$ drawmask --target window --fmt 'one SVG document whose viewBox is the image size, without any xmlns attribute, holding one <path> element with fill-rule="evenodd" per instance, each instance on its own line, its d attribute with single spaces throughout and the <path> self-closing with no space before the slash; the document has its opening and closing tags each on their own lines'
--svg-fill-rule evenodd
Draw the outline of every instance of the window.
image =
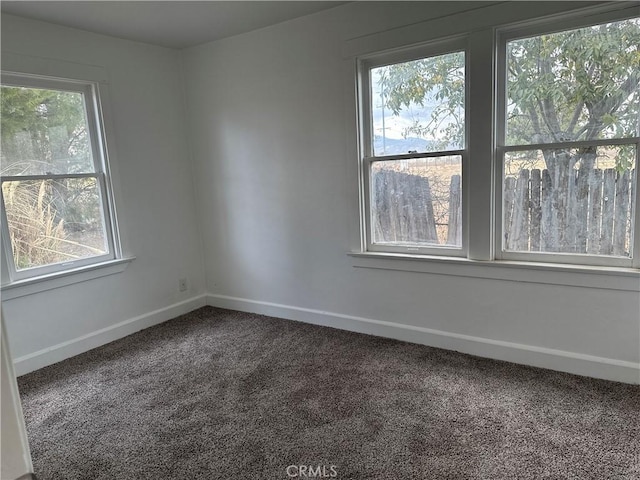
<svg viewBox="0 0 640 480">
<path fill-rule="evenodd" d="M 502 163 L 502 230 L 500 250 L 502 258 L 568 262 L 630 266 L 633 255 L 637 152 L 639 143 L 640 65 L 638 61 L 640 37 L 640 19 L 634 18 L 543 34 L 505 36 L 503 45 L 505 60 L 503 121 L 499 125 L 500 159 Z"/>
<path fill-rule="evenodd" d="M 381 55 L 365 59 L 361 64 L 363 114 L 361 120 L 363 126 L 362 167 L 365 180 L 367 240 L 368 249 L 373 251 L 412 252 L 453 255 L 463 255 L 462 228 L 462 171 L 466 156 L 465 113 L 466 91 L 464 42 L 456 41 L 396 54 Z"/>
<path fill-rule="evenodd" d="M 111 196 L 97 84 L 31 76 L 3 75 L 1 91 L 1 133 L 0 178 L 2 186 L 2 237 L 11 280 L 20 280 L 116 259 L 120 256 Z"/>
<path fill-rule="evenodd" d="M 467 34 L 468 42 L 459 39 L 364 56 L 359 60 L 361 223 L 362 251 L 446 257 L 459 256 L 481 261 L 501 260 L 616 267 L 640 267 L 640 236 L 638 229 L 637 159 L 640 146 L 640 23 L 636 9 L 622 5 L 600 6 L 538 22 L 478 30 Z"/>
</svg>

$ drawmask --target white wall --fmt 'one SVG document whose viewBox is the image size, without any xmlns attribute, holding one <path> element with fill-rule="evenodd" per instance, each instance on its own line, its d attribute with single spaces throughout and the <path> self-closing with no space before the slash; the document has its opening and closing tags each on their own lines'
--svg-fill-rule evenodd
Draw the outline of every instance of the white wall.
<svg viewBox="0 0 640 480">
<path fill-rule="evenodd" d="M 178 51 L 136 43 L 2 14 L 2 52 L 14 54 L 103 67 L 108 74 L 109 106 L 114 136 L 110 139 L 115 146 L 112 162 L 117 207 L 125 254 L 137 257 L 122 273 L 3 302 L 8 334 L 18 373 L 55 361 L 105 342 L 199 305 L 189 300 L 203 293 L 205 288 L 188 144 L 184 119 L 184 92 Z M 178 293 L 178 280 L 187 276 L 190 287 L 187 293 Z M 88 335 L 80 343 L 73 340 Z"/>
<path fill-rule="evenodd" d="M 639 297 L 635 276 L 630 291 L 562 285 L 568 276 L 577 286 L 590 279 L 582 275 L 548 273 L 550 284 L 535 271 L 530 282 L 527 270 L 510 269 L 502 279 L 446 275 L 457 270 L 443 266 L 438 274 L 354 267 L 359 262 L 346 254 L 357 247 L 357 159 L 354 152 L 355 130 L 353 60 L 348 54 L 349 49 L 402 41 L 402 26 L 444 16 L 456 10 L 481 7 L 480 3 L 395 3 L 357 2 L 290 22 L 189 49 L 185 53 L 185 72 L 198 205 L 206 215 L 201 216 L 210 303 L 415 340 L 465 351 L 591 375 L 637 382 L 640 338 Z M 542 3 L 519 3 L 514 8 L 500 7 L 501 18 L 520 18 L 525 11 L 535 16 Z M 434 29 L 460 27 L 460 20 L 443 18 L 432 25 Z M 463 27 L 473 30 L 482 14 L 465 16 Z M 475 267 L 474 275 L 495 277 L 488 267 Z M 570 2 L 561 7 L 554 1 L 556 9 L 576 8 L 579 4 Z M 385 30 L 385 36 L 364 37 Z M 406 31 L 419 36 L 419 27 Z M 608 285 L 600 276 L 599 287 Z"/>
</svg>

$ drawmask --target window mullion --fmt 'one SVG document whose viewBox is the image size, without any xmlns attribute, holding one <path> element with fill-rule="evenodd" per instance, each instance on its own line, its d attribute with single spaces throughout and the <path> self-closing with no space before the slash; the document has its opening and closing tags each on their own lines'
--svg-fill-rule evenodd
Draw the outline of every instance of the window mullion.
<svg viewBox="0 0 640 480">
<path fill-rule="evenodd" d="M 107 180 L 105 173 L 99 173 L 96 178 L 98 183 L 99 192 L 103 207 L 102 210 L 102 217 L 105 230 L 111 232 L 115 231 L 114 227 L 115 217 L 110 210 L 105 207 L 110 204 L 108 195 Z M 119 247 L 116 243 L 117 240 L 116 235 L 107 235 L 106 239 L 108 247 L 108 252 L 112 258 L 117 258 L 121 253 Z"/>
<path fill-rule="evenodd" d="M 595 146 L 631 145 L 639 142 L 639 137 L 629 137 L 627 138 L 619 138 L 588 140 L 579 140 L 568 142 L 556 142 L 528 144 L 508 145 L 496 147 L 499 152 L 521 151 L 554 149 L 577 148 Z"/>
<path fill-rule="evenodd" d="M 463 166 L 463 193 L 463 218 L 466 218 L 466 243 L 468 250 L 468 258 L 475 260 L 493 260 L 493 162 L 494 145 L 492 128 L 494 113 L 494 33 L 491 29 L 472 33 L 469 39 L 468 72 L 468 148 L 471 153 Z"/>
<path fill-rule="evenodd" d="M 8 283 L 4 279 L 8 278 L 10 282 L 14 280 L 16 270 L 11 243 L 11 237 L 8 225 L 4 200 L 4 195 L 0 194 L 0 213 L 1 217 L 0 232 L 0 237 L 2 240 L 2 250 L 0 259 L 2 260 L 2 283 Z"/>
<path fill-rule="evenodd" d="M 54 180 L 61 179 L 97 178 L 99 174 L 94 172 L 93 173 L 71 174 L 53 174 L 31 175 L 15 175 L 1 176 L 0 178 L 2 182 L 20 181 Z"/>
<path fill-rule="evenodd" d="M 376 156 L 367 156 L 363 158 L 367 162 L 383 161 L 400 160 L 404 160 L 426 158 L 433 158 L 446 156 L 463 155 L 465 152 L 465 150 L 445 150 L 441 151 L 418 153 L 398 154 L 394 155 Z"/>
</svg>

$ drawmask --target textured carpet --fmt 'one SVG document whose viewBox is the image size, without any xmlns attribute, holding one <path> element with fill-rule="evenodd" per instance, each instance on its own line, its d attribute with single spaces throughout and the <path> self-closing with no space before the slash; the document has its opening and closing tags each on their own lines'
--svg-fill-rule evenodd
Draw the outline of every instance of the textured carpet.
<svg viewBox="0 0 640 480">
<path fill-rule="evenodd" d="M 437 349 L 262 316 L 206 307 L 65 361 L 19 378 L 35 469 L 40 480 L 109 479 L 267 479 L 312 478 L 319 473 L 330 479 L 640 479 L 640 388 L 485 359 Z"/>
</svg>

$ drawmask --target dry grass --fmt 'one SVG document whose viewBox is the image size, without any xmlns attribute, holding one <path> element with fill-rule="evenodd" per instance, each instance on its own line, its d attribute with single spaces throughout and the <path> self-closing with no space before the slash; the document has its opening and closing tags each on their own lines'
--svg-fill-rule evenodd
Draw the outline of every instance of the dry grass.
<svg viewBox="0 0 640 480">
<path fill-rule="evenodd" d="M 52 205 L 50 198 L 49 185 L 44 181 L 29 185 L 19 181 L 11 182 L 5 182 L 2 186 L 7 218 L 16 268 L 21 269 L 58 262 L 64 259 L 64 254 L 60 252 L 60 247 L 66 236 L 63 219 L 56 219 L 55 209 Z"/>
<path fill-rule="evenodd" d="M 105 253 L 104 235 L 101 229 L 97 231 L 89 230 L 79 232 L 68 228 L 63 215 L 56 207 L 54 200 L 54 186 L 49 180 L 40 181 L 16 181 L 3 183 L 2 190 L 5 203 L 8 226 L 15 265 L 18 270 L 80 259 Z"/>
</svg>

